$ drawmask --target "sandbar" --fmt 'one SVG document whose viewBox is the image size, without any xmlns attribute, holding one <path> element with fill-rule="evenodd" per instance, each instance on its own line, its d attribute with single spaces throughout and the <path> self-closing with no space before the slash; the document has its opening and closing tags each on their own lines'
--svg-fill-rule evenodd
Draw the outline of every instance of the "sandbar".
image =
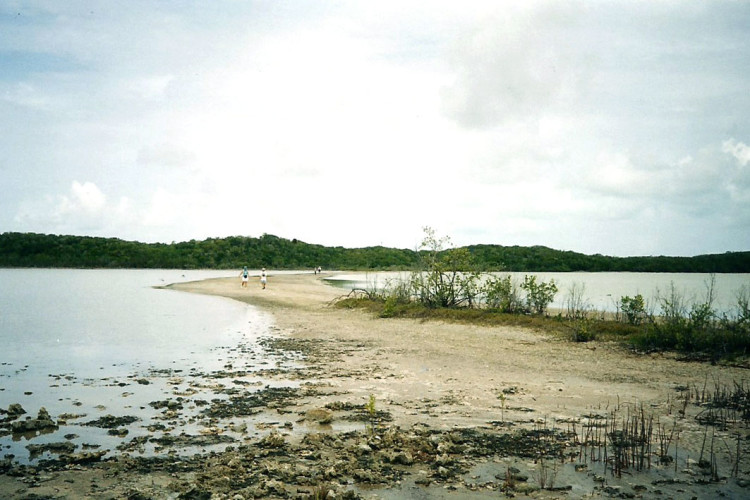
<svg viewBox="0 0 750 500">
<path fill-rule="evenodd" d="M 677 355 L 635 353 L 615 342 L 578 343 L 526 327 L 494 327 L 430 320 L 376 317 L 367 311 L 336 307 L 334 303 L 348 292 L 325 281 L 332 273 L 270 273 L 265 290 L 255 280 L 242 288 L 239 278 L 221 278 L 170 285 L 166 288 L 184 292 L 222 296 L 261 308 L 273 316 L 272 334 L 281 349 L 305 346 L 300 395 L 267 405 L 265 410 L 277 414 L 274 431 L 260 439 L 247 435 L 240 448 L 202 458 L 141 461 L 131 456 L 80 467 L 64 467 L 43 471 L 15 469 L 0 475 L 0 494 L 12 499 L 47 494 L 65 498 L 158 497 L 197 498 L 308 498 L 325 492 L 320 485 L 335 485 L 336 498 L 449 498 L 496 498 L 503 489 L 516 498 L 642 497 L 702 497 L 720 492 L 729 497 L 743 497 L 750 486 L 750 443 L 733 429 L 707 428 L 696 417 L 706 410 L 690 401 L 686 395 L 745 382 L 748 372 L 742 367 L 679 360 Z M 630 423 L 637 414 L 663 432 L 670 432 L 676 461 L 656 464 L 645 473 L 626 472 L 621 479 L 613 477 L 603 462 L 575 455 L 584 423 L 608 418 Z M 557 464 L 543 466 L 543 455 L 506 453 L 503 436 L 522 432 L 521 449 L 527 441 L 562 435 L 574 453 Z M 338 418 L 362 415 L 369 403 L 383 417 L 376 428 L 360 421 L 343 425 L 347 431 L 337 434 Z M 718 470 L 716 477 L 697 461 L 709 435 Z M 240 423 L 235 418 L 216 423 L 217 432 Z M 562 489 L 554 489 L 546 475 L 553 470 Z M 228 380 L 241 385 L 242 373 L 227 373 Z M 240 425 L 259 427 L 250 416 Z M 498 445 L 493 451 L 483 449 L 489 441 Z M 521 474 L 510 477 L 517 466 Z"/>
<path fill-rule="evenodd" d="M 522 407 L 543 418 L 577 418 L 593 409 L 607 408 L 625 402 L 643 404 L 656 409 L 675 399 L 676 389 L 692 385 L 700 387 L 743 380 L 749 374 L 745 368 L 682 361 L 670 354 L 636 354 L 616 343 L 576 343 L 524 327 L 495 327 L 409 319 L 378 318 L 366 312 L 332 307 L 333 301 L 346 295 L 347 290 L 327 284 L 324 275 L 302 274 L 284 274 L 271 277 L 267 290 L 256 287 L 240 288 L 238 280 L 225 278 L 172 285 L 173 289 L 227 297 L 259 306 L 272 313 L 280 335 L 304 339 L 317 339 L 349 346 L 357 344 L 357 349 L 347 348 L 347 355 L 331 362 L 327 368 L 338 386 L 349 394 L 352 401 L 364 401 L 372 393 L 378 401 L 391 401 L 396 420 L 409 424 L 423 417 L 413 414 L 423 400 L 442 400 L 441 414 L 432 425 L 477 425 L 497 417 L 501 406 L 497 395 L 505 390 L 505 405 Z M 367 376 L 341 377 L 341 373 L 361 373 Z"/>
</svg>

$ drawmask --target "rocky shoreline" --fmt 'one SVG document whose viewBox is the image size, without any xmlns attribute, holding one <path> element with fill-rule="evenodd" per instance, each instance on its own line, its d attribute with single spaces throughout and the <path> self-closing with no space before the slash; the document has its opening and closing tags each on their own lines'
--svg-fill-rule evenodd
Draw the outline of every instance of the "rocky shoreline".
<svg viewBox="0 0 750 500">
<path fill-rule="evenodd" d="M 103 428 L 123 439 L 113 455 L 110 450 L 78 451 L 70 440 L 26 446 L 32 457 L 44 454 L 50 456 L 31 465 L 20 465 L 9 456 L 0 462 L 4 488 L 0 491 L 9 498 L 175 498 L 360 498 L 374 488 L 401 485 L 407 476 L 415 487 L 473 491 L 498 491 L 506 487 L 511 474 L 515 492 L 533 492 L 541 489 L 518 469 L 510 468 L 480 483 L 465 478 L 474 465 L 489 458 L 518 457 L 532 460 L 552 453 L 560 455 L 573 437 L 558 430 L 546 429 L 508 431 L 504 425 L 490 425 L 485 429 L 459 428 L 444 432 L 422 423 L 402 430 L 374 398 L 359 405 L 336 399 L 337 392 L 330 387 L 312 383 L 297 387 L 248 387 L 241 382 L 248 372 L 227 370 L 201 377 L 203 383 L 231 380 L 235 383 L 215 389 L 215 393 L 228 395 L 228 399 L 198 400 L 180 396 L 150 402 L 150 406 L 160 412 L 165 425 L 148 425 L 149 435 L 127 439 L 128 427 L 142 420 L 137 415 L 105 416 L 87 421 L 85 415 L 63 414 L 53 419 L 43 407 L 34 418 L 18 403 L 1 410 L 0 432 L 21 436 L 38 435 L 78 420 L 78 425 Z M 316 362 L 291 369 L 274 369 L 262 375 L 283 380 L 310 380 L 316 371 L 325 370 L 325 361 L 345 355 L 353 346 L 347 346 L 336 352 L 326 343 L 280 338 L 267 340 L 267 348 L 294 354 Z M 200 434 L 173 434 L 163 432 L 185 417 L 182 412 L 189 403 L 201 407 Z M 276 415 L 276 420 L 254 425 L 268 431 L 260 437 L 249 437 L 247 423 L 237 424 L 239 420 L 263 413 Z M 185 456 L 178 451 L 187 447 L 204 448 L 226 443 L 224 450 Z M 167 475 L 163 484 L 142 485 L 142 476 Z M 311 409 L 301 401 L 315 399 L 334 398 L 323 406 Z M 156 447 L 156 455 L 147 457 L 139 455 L 148 444 Z M 331 425 L 338 422 L 353 430 L 336 432 Z M 13 492 L 7 486 L 10 479 L 18 484 Z M 94 484 L 88 477 L 102 477 Z"/>
<path fill-rule="evenodd" d="M 50 415 L 44 408 L 34 410 L 15 403 L 0 409 L 0 432 L 15 436 L 44 433 L 62 426 L 101 429 L 120 444 L 106 450 L 98 443 L 71 444 L 74 437 L 26 446 L 38 458 L 28 465 L 6 456 L 0 462 L 0 497 L 11 499 L 65 498 L 192 499 L 307 498 L 495 498 L 500 495 L 519 498 L 660 498 L 721 496 L 738 499 L 748 494 L 747 430 L 738 430 L 736 466 L 724 451 L 710 454 L 717 467 L 698 456 L 702 426 L 691 423 L 702 408 L 685 403 L 678 420 L 679 392 L 676 384 L 651 401 L 597 395 L 555 374 L 533 374 L 545 382 L 536 386 L 525 369 L 515 380 L 505 373 L 502 382 L 484 386 L 488 373 L 497 374 L 501 368 L 487 368 L 472 379 L 471 368 L 482 360 L 478 355 L 469 356 L 463 366 L 460 348 L 450 347 L 447 356 L 438 356 L 432 334 L 445 326 L 392 322 L 370 318 L 356 311 L 334 311 L 327 305 L 336 293 L 309 279 L 286 277 L 286 291 L 273 295 L 238 297 L 271 309 L 281 326 L 259 344 L 276 361 L 259 370 L 247 371 L 240 361 L 249 354 L 244 346 L 233 347 L 234 355 L 219 372 L 185 374 L 157 373 L 152 377 L 135 376 L 119 384 L 131 391 L 145 390 L 165 381 L 172 387 L 170 394 L 150 401 L 141 412 L 92 418 L 83 414 Z M 650 462 L 614 470 L 615 451 L 594 443 L 593 435 L 624 433 L 621 423 L 639 412 L 680 424 L 679 440 L 658 453 L 658 437 L 654 436 L 654 450 L 640 456 Z M 237 293 L 232 280 L 192 285 L 203 293 Z M 380 340 L 400 327 L 405 332 L 422 330 L 416 357 L 408 350 L 416 342 L 402 333 L 384 343 Z M 535 333 L 503 332 L 519 336 L 522 353 L 537 347 Z M 602 348 L 598 355 L 638 365 L 639 361 Z M 578 347 L 540 344 L 540 348 L 566 351 Z M 462 344 L 469 346 L 475 332 L 462 327 L 468 334 Z M 651 360 L 672 369 L 670 360 Z M 590 349 L 577 352 L 578 357 L 591 354 Z M 638 387 L 654 389 L 640 381 Z M 615 372 L 603 375 L 614 380 Z"/>
</svg>

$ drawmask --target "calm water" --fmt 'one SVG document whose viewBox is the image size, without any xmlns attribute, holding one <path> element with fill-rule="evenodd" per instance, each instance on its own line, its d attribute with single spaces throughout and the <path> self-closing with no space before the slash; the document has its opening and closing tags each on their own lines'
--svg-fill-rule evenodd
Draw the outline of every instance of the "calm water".
<svg viewBox="0 0 750 500">
<path fill-rule="evenodd" d="M 33 418 L 43 405 L 54 418 L 61 413 L 86 414 L 85 421 L 106 415 L 149 414 L 148 404 L 180 388 L 174 376 L 221 369 L 231 358 L 237 363 L 237 345 L 247 346 L 268 333 L 272 323 L 270 316 L 249 305 L 227 299 L 153 288 L 157 285 L 225 276 L 238 276 L 232 271 L 110 270 L 0 269 L 0 408 L 7 409 L 10 404 L 20 403 Z M 64 426 L 57 432 L 47 436 L 0 437 L 0 456 L 10 453 L 24 461 L 28 454 L 25 448 L 28 441 L 35 443 L 62 441 L 62 434 L 73 433 L 80 436 L 75 443 L 102 442 L 109 449 L 118 444 L 100 428 Z M 136 377 L 144 377 L 151 381 L 147 386 L 135 383 Z"/>
<path fill-rule="evenodd" d="M 583 287 L 583 297 L 594 310 L 612 312 L 616 310 L 615 301 L 624 296 L 633 296 L 640 293 L 658 311 L 658 297 L 668 294 L 673 283 L 676 291 L 684 297 L 688 304 L 696 303 L 704 300 L 711 275 L 707 274 L 663 273 L 591 273 L 574 272 L 570 273 L 497 273 L 501 275 L 511 274 L 513 280 L 520 285 L 526 274 L 533 274 L 545 282 L 554 279 L 559 289 L 551 308 L 566 309 L 566 300 L 570 295 L 571 286 Z M 715 274 L 715 297 L 714 307 L 719 311 L 731 313 L 736 304 L 737 291 L 743 286 L 750 287 L 750 274 Z M 408 277 L 408 273 L 368 273 L 346 274 L 336 276 L 330 281 L 346 288 L 370 288 L 384 286 L 388 281 Z"/>
<path fill-rule="evenodd" d="M 43 370 L 50 373 L 73 371 L 81 377 L 98 376 L 100 370 L 105 368 L 112 374 L 112 367 L 122 366 L 125 371 L 134 366 L 161 366 L 185 360 L 218 344 L 229 343 L 257 312 L 250 307 L 235 301 L 152 288 L 157 285 L 237 274 L 224 271 L 98 270 L 0 269 L 0 342 L 3 347 L 2 362 L 11 364 L 14 371 L 21 363 L 31 370 Z M 0 374 L 8 375 L 7 367 Z"/>
</svg>

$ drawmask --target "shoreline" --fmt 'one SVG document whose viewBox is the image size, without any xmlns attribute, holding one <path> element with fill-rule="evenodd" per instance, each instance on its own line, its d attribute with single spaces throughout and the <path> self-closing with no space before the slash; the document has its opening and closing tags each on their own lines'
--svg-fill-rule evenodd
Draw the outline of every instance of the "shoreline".
<svg viewBox="0 0 750 500">
<path fill-rule="evenodd" d="M 384 436 L 418 435 L 417 428 L 442 436 L 464 429 L 490 429 L 494 432 L 530 431 L 542 425 L 563 428 L 594 413 L 605 415 L 617 409 L 622 414 L 644 408 L 666 424 L 679 426 L 681 451 L 697 459 L 704 430 L 693 420 L 700 407 L 690 407 L 683 418 L 676 418 L 681 388 L 718 383 L 730 385 L 747 377 L 746 369 L 680 362 L 670 355 L 633 355 L 610 343 L 575 344 L 517 327 L 486 327 L 401 319 L 378 319 L 360 311 L 333 308 L 330 303 L 347 292 L 323 281 L 332 273 L 312 274 L 271 274 L 265 291 L 254 279 L 243 289 L 238 278 L 221 278 L 169 285 L 164 288 L 186 292 L 222 296 L 260 307 L 274 317 L 275 348 L 304 354 L 306 367 L 296 375 L 304 391 L 290 400 L 266 405 L 286 421 L 262 436 L 261 441 L 278 432 L 287 446 L 299 446 L 312 436 L 343 435 L 358 429 L 356 449 L 368 447 L 378 463 L 366 431 L 367 419 L 360 418 L 372 395 Z M 477 491 L 471 489 L 471 481 L 439 470 L 450 471 L 451 460 L 461 462 L 444 451 L 419 463 L 412 450 L 395 461 L 406 476 L 392 475 L 370 492 L 364 486 L 371 483 L 351 471 L 341 487 L 368 498 L 368 494 L 407 499 L 411 487 L 435 497 L 450 491 L 481 498 L 484 491 L 497 497 L 502 478 L 473 474 L 487 483 Z M 605 493 L 590 472 L 568 478 L 561 469 L 559 483 L 569 482 L 580 494 Z M 731 496 L 744 488 L 731 478 L 705 486 L 679 483 L 679 487 L 696 493 L 722 491 Z M 496 455 L 464 465 L 491 464 L 495 475 L 503 475 L 509 466 Z M 270 496 L 291 497 L 311 492 L 310 485 L 288 485 Z M 505 457 L 528 472 L 540 469 L 527 457 Z M 108 470 L 107 464 L 87 466 L 80 474 L 94 476 Z M 146 473 L 155 483 L 170 482 L 152 467 Z M 68 477 L 59 476 L 36 488 L 61 486 Z M 740 477 L 747 477 L 749 449 L 740 464 Z M 653 473 L 642 480 L 647 491 L 654 494 Z M 538 498 L 561 493 L 528 490 L 525 494 Z M 626 490 L 628 486 L 608 477 L 606 483 Z M 732 457 L 718 457 L 725 473 Z M 5 476 L 1 475 L 0 493 L 7 495 Z M 117 475 L 128 474 L 121 467 Z M 660 492 L 670 488 L 660 484 Z"/>
</svg>

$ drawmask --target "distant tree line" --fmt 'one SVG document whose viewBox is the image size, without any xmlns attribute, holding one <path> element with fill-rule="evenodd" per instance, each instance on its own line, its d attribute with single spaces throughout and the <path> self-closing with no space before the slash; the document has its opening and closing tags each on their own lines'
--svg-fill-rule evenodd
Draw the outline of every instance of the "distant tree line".
<svg viewBox="0 0 750 500">
<path fill-rule="evenodd" d="M 712 254 L 689 257 L 653 256 L 614 257 L 597 254 L 589 255 L 568 251 L 555 250 L 542 246 L 529 247 L 490 245 L 475 245 L 467 247 L 476 261 L 482 263 L 482 270 L 570 272 L 578 271 L 589 272 L 664 272 L 687 273 L 750 273 L 750 252 L 728 252 L 721 254 Z"/>
<path fill-rule="evenodd" d="M 295 269 L 311 269 L 318 266 L 329 269 L 372 270 L 411 270 L 417 267 L 420 255 L 417 250 L 387 248 L 382 246 L 359 248 L 329 247 L 282 238 L 267 234 L 257 237 L 236 236 L 175 243 L 143 243 L 112 238 L 8 232 L 0 234 L 0 267 L 133 268 L 214 269 L 254 268 Z M 493 245 L 474 245 L 463 247 L 470 255 L 477 271 L 530 271 L 543 272 L 590 271 L 741 273 L 750 273 L 750 252 L 736 252 L 688 257 L 651 256 L 647 257 L 614 257 L 555 250 L 541 246 L 526 247 Z"/>
<path fill-rule="evenodd" d="M 355 249 L 308 244 L 295 239 L 290 240 L 267 234 L 257 237 L 236 236 L 167 244 L 161 243 L 144 243 L 111 238 L 47 235 L 31 233 L 2 233 L 0 237 L 0 267 L 124 268 L 205 269 L 261 268 L 288 269 L 310 269 L 319 266 L 329 269 L 399 269 L 411 266 L 415 256 L 415 251 L 392 249 L 379 246 Z"/>
</svg>

